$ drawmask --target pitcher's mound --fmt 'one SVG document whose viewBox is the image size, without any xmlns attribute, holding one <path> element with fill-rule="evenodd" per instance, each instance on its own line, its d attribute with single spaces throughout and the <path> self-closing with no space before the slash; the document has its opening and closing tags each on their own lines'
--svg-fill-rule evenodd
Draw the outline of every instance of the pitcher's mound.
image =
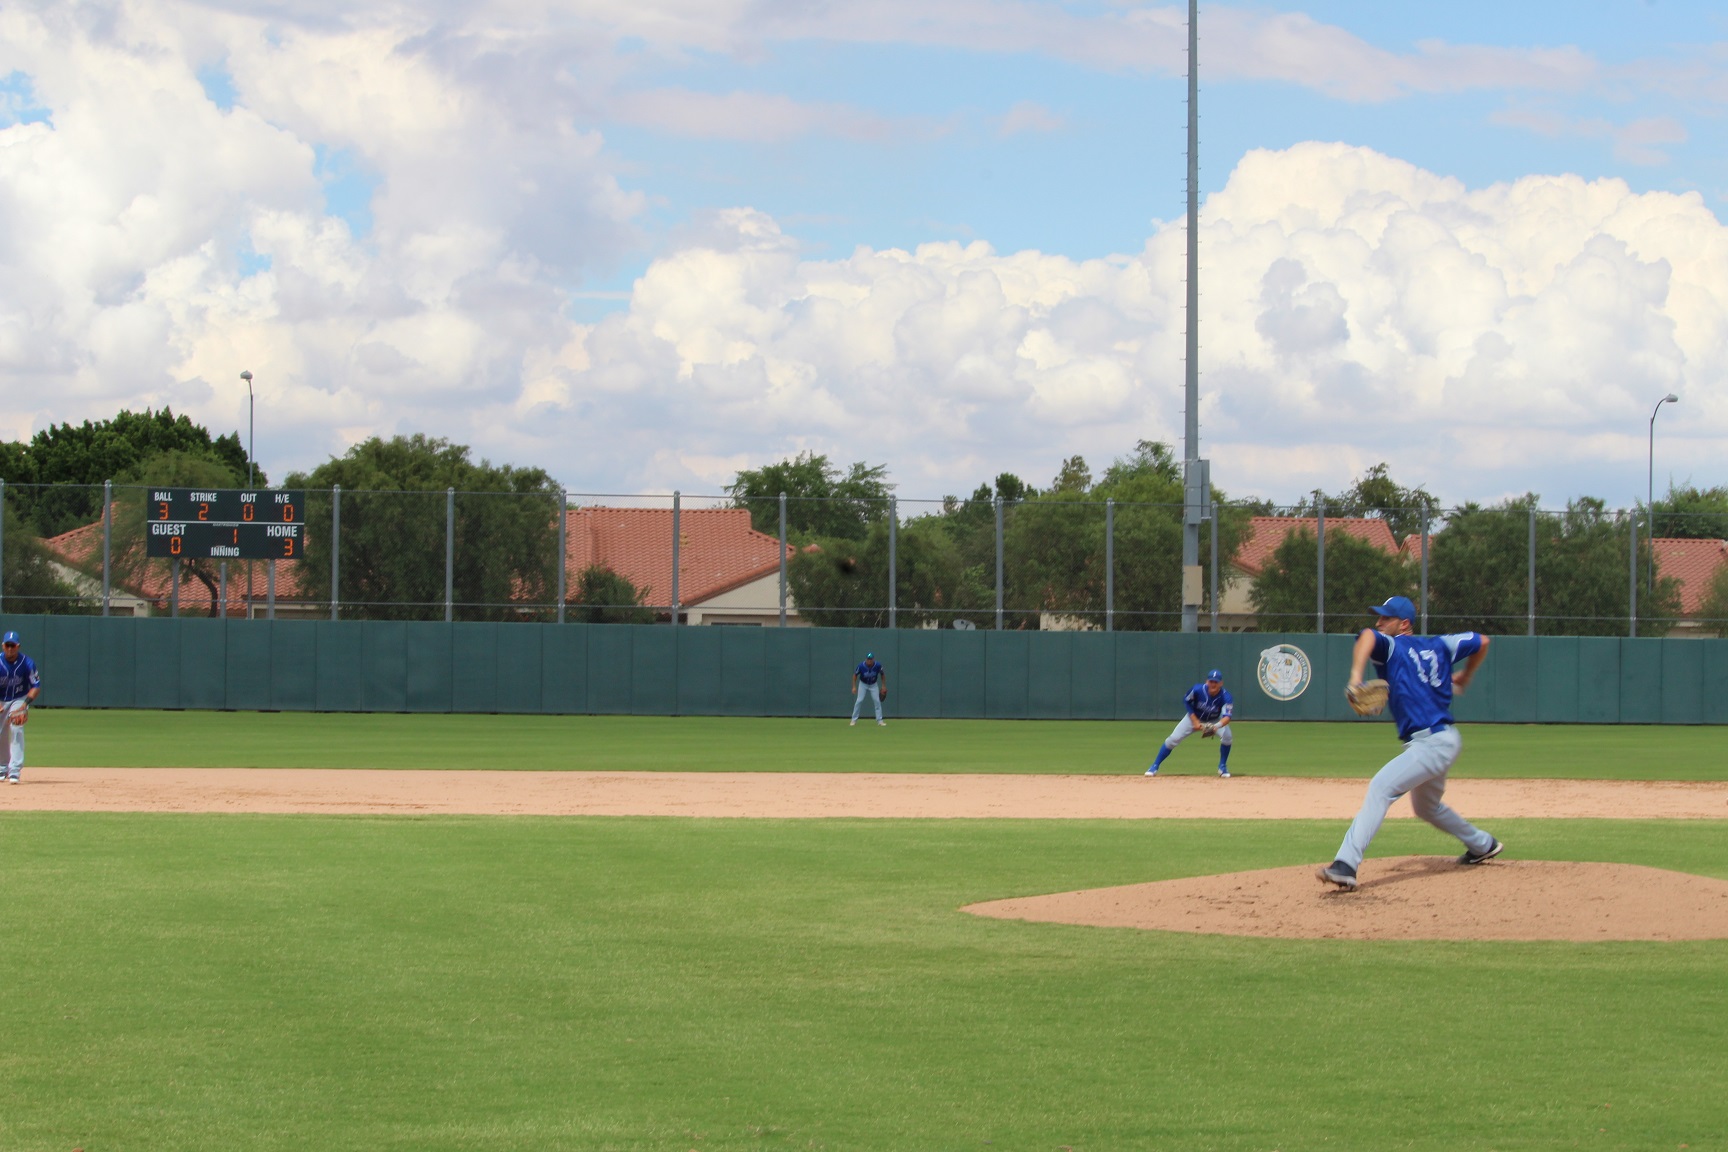
<svg viewBox="0 0 1728 1152">
<path fill-rule="evenodd" d="M 1728 938 L 1728 881 L 1635 865 L 1512 860 L 1465 868 L 1451 858 L 1403 857 L 1366 861 L 1359 890 L 1347 893 L 1317 880 L 1314 865 L 1225 874 L 971 904 L 962 911 L 992 918 L 1214 934 L 1294 938 L 1472 940 L 1661 941 Z"/>
</svg>

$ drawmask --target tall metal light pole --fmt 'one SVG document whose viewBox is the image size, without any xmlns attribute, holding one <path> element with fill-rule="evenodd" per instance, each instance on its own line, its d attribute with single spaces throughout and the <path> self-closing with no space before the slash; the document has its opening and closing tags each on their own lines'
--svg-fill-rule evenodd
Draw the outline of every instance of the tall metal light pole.
<svg viewBox="0 0 1728 1152">
<path fill-rule="evenodd" d="M 1181 631 L 1198 632 L 1200 589 L 1199 555 L 1201 508 L 1198 411 L 1198 210 L 1199 204 L 1197 42 L 1197 0 L 1190 0 L 1188 18 L 1187 230 L 1186 284 L 1185 402 L 1184 458 L 1185 466 L 1185 497 L 1183 543 L 1183 582 Z"/>
<path fill-rule="evenodd" d="M 248 386 L 249 402 L 248 471 L 248 488 L 254 486 L 255 450 L 255 396 L 253 388 L 253 374 L 248 370 L 243 370 L 240 377 Z M 247 579 L 246 602 L 248 620 L 252 615 L 253 577 L 253 565 L 247 561 L 246 568 Z M 223 561 L 223 571 L 225 576 L 226 561 Z M 226 615 L 226 605 L 224 605 L 224 615 Z"/>
<path fill-rule="evenodd" d="M 1647 511 L 1652 519 L 1648 533 L 1651 543 L 1651 551 L 1649 565 L 1649 581 L 1654 589 L 1654 549 L 1655 529 L 1653 495 L 1653 460 L 1654 422 L 1663 404 L 1678 403 L 1680 398 L 1675 393 L 1670 393 L 1658 401 L 1653 409 L 1649 424 L 1649 446 L 1647 488 Z"/>
</svg>

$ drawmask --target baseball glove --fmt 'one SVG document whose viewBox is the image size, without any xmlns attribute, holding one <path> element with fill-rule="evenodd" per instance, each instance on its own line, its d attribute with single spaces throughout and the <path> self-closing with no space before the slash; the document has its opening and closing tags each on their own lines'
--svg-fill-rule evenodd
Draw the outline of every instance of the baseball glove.
<svg viewBox="0 0 1728 1152">
<path fill-rule="evenodd" d="M 1347 687 L 1345 694 L 1348 704 L 1356 714 L 1364 716 L 1380 715 L 1386 704 L 1390 685 L 1385 680 L 1374 679 L 1355 686 Z"/>
<path fill-rule="evenodd" d="M 879 699 L 885 702 L 888 698 L 888 691 L 885 685 L 879 689 Z"/>
<path fill-rule="evenodd" d="M 22 726 L 26 723 L 28 712 L 28 708 L 22 708 L 14 711 L 9 718 L 9 722 L 13 725 Z"/>
<path fill-rule="evenodd" d="M 1201 730 L 1201 735 L 1203 739 L 1216 738 L 1218 733 L 1218 726 L 1214 724 L 1203 724 Z"/>
</svg>

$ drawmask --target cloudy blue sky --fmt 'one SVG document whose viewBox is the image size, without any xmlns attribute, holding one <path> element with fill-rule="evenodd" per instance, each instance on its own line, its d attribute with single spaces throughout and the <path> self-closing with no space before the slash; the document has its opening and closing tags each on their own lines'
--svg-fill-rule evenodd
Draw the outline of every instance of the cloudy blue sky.
<svg viewBox="0 0 1728 1152">
<path fill-rule="evenodd" d="M 545 465 L 575 490 L 717 490 L 736 469 L 806 449 L 887 464 L 905 496 L 941 496 L 1008 469 L 1039 482 L 1075 452 L 1098 463 L 1181 428 L 1185 8 L 1127 3 L 424 0 L 384 4 L 75 2 L 0 8 L 0 377 L 9 395 L 0 435 L 163 403 L 223 430 L 244 424 L 243 367 L 259 380 L 259 454 L 274 472 L 313 464 L 366 435 L 418 430 L 459 439 L 494 459 Z M 1465 1 L 1442 6 L 1332 3 L 1202 7 L 1202 436 L 1227 491 L 1286 499 L 1315 486 L 1338 487 L 1376 460 L 1452 499 L 1598 494 L 1618 503 L 1643 491 L 1648 410 L 1670 388 L 1684 397 L 1658 424 L 1660 477 L 1727 483 L 1728 379 L 1728 20 L 1716 6 L 1660 0 L 1510 5 Z"/>
</svg>

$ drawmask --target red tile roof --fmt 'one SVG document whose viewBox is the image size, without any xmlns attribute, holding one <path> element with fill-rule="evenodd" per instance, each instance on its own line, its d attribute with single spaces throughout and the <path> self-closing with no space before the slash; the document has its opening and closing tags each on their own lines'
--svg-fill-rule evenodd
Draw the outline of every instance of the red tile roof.
<svg viewBox="0 0 1728 1152">
<path fill-rule="evenodd" d="M 582 570 L 601 563 L 645 591 L 646 603 L 666 605 L 671 597 L 672 512 L 668 509 L 633 509 L 595 506 L 567 510 L 566 575 L 572 587 Z M 680 511 L 679 600 L 686 605 L 698 604 L 777 570 L 781 559 L 778 538 L 753 530 L 747 509 L 693 509 Z"/>
<path fill-rule="evenodd" d="M 1250 534 L 1237 550 L 1233 563 L 1247 575 L 1258 576 L 1274 552 L 1290 534 L 1304 529 L 1311 535 L 1316 532 L 1317 520 L 1312 517 L 1251 517 Z M 1386 522 L 1376 518 L 1326 518 L 1328 536 L 1340 531 L 1371 544 L 1389 553 L 1400 552 L 1399 546 Z"/>
<path fill-rule="evenodd" d="M 1653 545 L 1656 565 L 1660 576 L 1677 578 L 1680 582 L 1681 610 L 1683 615 L 1696 615 L 1700 610 L 1715 574 L 1728 560 L 1728 542 L 1716 539 L 1655 538 Z"/>
<path fill-rule="evenodd" d="M 236 561 L 229 563 L 227 602 L 229 615 L 245 615 L 247 599 L 246 564 L 253 565 L 253 603 L 262 603 L 266 595 L 268 565 L 276 564 L 276 594 L 278 602 L 300 599 L 298 563 L 291 561 Z M 102 523 L 98 521 L 42 541 L 47 550 L 68 565 L 99 578 L 101 561 Z M 115 582 L 116 590 L 152 601 L 164 611 L 169 607 L 171 577 L 166 561 L 154 561 L 147 566 L 138 582 L 122 588 Z M 181 613 L 191 615 L 208 614 L 215 598 L 202 582 L 183 574 L 179 593 Z M 127 546 L 134 554 L 141 546 L 136 541 Z"/>
</svg>

